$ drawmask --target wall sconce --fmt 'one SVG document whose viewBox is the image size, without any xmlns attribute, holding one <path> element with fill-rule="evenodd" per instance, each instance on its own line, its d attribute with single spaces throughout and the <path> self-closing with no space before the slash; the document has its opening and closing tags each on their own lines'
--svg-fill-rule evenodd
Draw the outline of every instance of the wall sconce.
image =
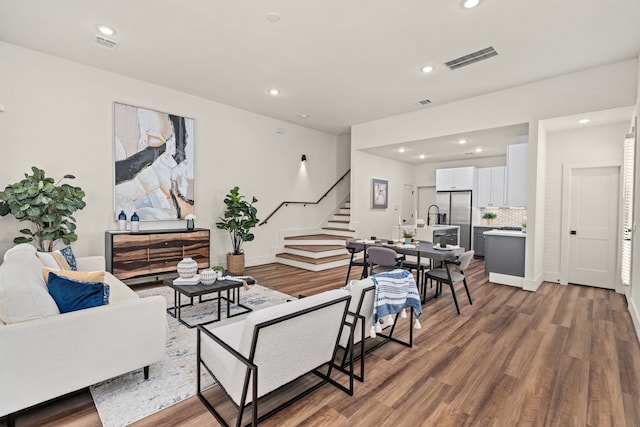
<svg viewBox="0 0 640 427">
<path fill-rule="evenodd" d="M 306 162 L 307 160 L 307 158 L 305 154 L 304 153 L 301 157 L 301 162 Z"/>
</svg>

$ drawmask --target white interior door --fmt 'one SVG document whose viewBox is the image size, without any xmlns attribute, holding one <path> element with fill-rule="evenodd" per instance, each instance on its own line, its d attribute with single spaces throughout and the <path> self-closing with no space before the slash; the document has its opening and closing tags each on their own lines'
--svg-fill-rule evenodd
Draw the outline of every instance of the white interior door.
<svg viewBox="0 0 640 427">
<path fill-rule="evenodd" d="M 568 282 L 611 289 L 615 289 L 618 239 L 619 187 L 619 167 L 588 167 L 586 168 L 575 168 L 571 170 L 569 229 L 568 264 Z"/>
<path fill-rule="evenodd" d="M 402 217 L 403 225 L 409 225 L 414 224 L 414 203 L 413 199 L 414 191 L 412 185 L 403 184 L 402 212 Z"/>
</svg>

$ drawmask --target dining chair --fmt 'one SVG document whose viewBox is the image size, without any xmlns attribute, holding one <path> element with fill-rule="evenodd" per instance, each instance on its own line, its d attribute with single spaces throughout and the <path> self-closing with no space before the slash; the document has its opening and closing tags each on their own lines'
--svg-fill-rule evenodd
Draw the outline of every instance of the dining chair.
<svg viewBox="0 0 640 427">
<path fill-rule="evenodd" d="M 442 283 L 449 285 L 458 315 L 460 311 L 455 292 L 454 286 L 458 283 L 462 282 L 471 305 L 472 301 L 464 272 L 470 264 L 474 254 L 474 250 L 470 250 L 459 255 L 456 260 L 444 260 L 444 267 L 432 269 L 426 272 L 426 278 L 437 281 L 436 290 L 436 295 L 440 295 L 442 291 Z"/>
<path fill-rule="evenodd" d="M 367 248 L 367 259 L 370 266 L 370 275 L 378 273 L 391 271 L 398 268 L 403 268 L 403 258 L 397 258 L 397 254 L 396 251 L 390 248 L 375 246 Z"/>
<path fill-rule="evenodd" d="M 356 258 L 355 256 L 360 253 L 364 251 L 364 248 L 360 249 L 354 248 L 355 247 L 346 246 L 347 251 L 351 254 L 350 263 L 349 261 L 347 276 L 346 274 L 345 286 L 348 284 L 352 267 L 362 267 L 362 271 L 360 279 L 365 279 L 368 275 L 368 271 L 370 267 L 367 257 L 366 251 L 363 258 Z"/>
</svg>

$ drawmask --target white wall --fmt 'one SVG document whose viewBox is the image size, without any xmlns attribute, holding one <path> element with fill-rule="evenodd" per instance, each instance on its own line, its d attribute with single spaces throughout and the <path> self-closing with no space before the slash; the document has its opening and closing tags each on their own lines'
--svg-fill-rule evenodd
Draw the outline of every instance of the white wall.
<svg viewBox="0 0 640 427">
<path fill-rule="evenodd" d="M 397 236 L 389 236 L 390 229 L 398 225 L 398 218 L 401 214 L 402 204 L 402 188 L 403 184 L 413 185 L 413 166 L 408 163 L 393 160 L 362 152 L 351 152 L 352 164 L 359 164 L 359 168 L 352 168 L 351 192 L 352 220 L 360 237 L 367 238 L 373 236 L 385 238 L 393 238 Z M 371 209 L 371 182 L 373 178 L 388 180 L 388 209 Z M 353 221 L 353 206 L 357 206 L 360 213 L 359 220 Z"/>
<path fill-rule="evenodd" d="M 636 104 L 638 72 L 638 59 L 633 59 L 474 97 L 443 105 L 434 105 L 422 110 L 357 125 L 352 127 L 352 170 L 356 171 L 366 167 L 355 154 L 358 150 L 385 145 L 529 122 L 529 161 L 528 194 L 536 196 L 529 198 L 527 209 L 528 217 L 525 275 L 525 288 L 534 290 L 543 278 L 544 212 L 544 174 L 537 176 L 538 167 L 544 172 L 544 166 L 540 162 L 538 150 L 538 122 L 543 119 L 603 110 Z M 367 213 L 363 206 L 352 206 L 352 214 L 355 221 L 364 221 Z M 358 190 L 352 186 L 352 199 Z"/>
<path fill-rule="evenodd" d="M 640 131 L 637 127 L 640 122 L 640 73 L 638 73 L 637 88 L 634 117 L 631 121 L 630 130 L 632 126 L 635 126 L 636 141 L 635 158 L 636 169 L 635 173 L 634 192 L 634 220 L 635 230 L 633 235 L 632 248 L 633 257 L 632 264 L 632 272 L 631 289 L 626 291 L 627 299 L 629 308 L 635 327 L 637 336 L 640 340 L 640 229 L 638 226 L 640 220 L 640 149 L 638 146 Z M 640 54 L 638 59 L 640 62 Z"/>
<path fill-rule="evenodd" d="M 545 280 L 559 282 L 560 274 L 560 250 L 561 228 L 562 200 L 562 166 L 567 163 L 614 162 L 622 163 L 623 154 L 622 143 L 628 130 L 628 122 L 623 122 L 599 126 L 595 126 L 547 133 L 546 172 L 545 201 L 546 205 L 545 217 L 544 250 L 544 262 Z"/>
<path fill-rule="evenodd" d="M 180 115 L 195 119 L 196 151 L 196 226 L 212 229 L 212 264 L 222 264 L 230 245 L 228 236 L 213 225 L 224 209 L 223 197 L 236 184 L 247 197 L 256 196 L 259 218 L 263 219 L 283 200 L 317 200 L 349 167 L 349 136 L 340 137 L 298 126 L 151 84 L 0 42 L 0 102 L 6 106 L 6 112 L 0 114 L 0 133 L 3 147 L 0 187 L 18 181 L 34 165 L 44 169 L 48 175 L 57 178 L 69 172 L 77 176 L 75 183 L 86 191 L 87 207 L 76 215 L 80 239 L 72 246 L 79 255 L 104 254 L 104 231 L 116 228 L 113 210 L 113 102 L 116 101 Z M 346 181 L 318 207 L 285 208 L 267 224 L 255 230 L 256 240 L 245 245 L 248 265 L 272 261 L 282 228 L 314 228 L 350 189 Z M 12 240 L 25 225 L 8 216 L 0 219 L 0 254 L 12 245 Z M 180 222 L 164 222 L 159 224 L 143 224 L 142 227 L 183 227 Z M 299 159 L 305 153 L 308 159 L 303 170 Z M 285 129 L 283 134 L 275 132 L 279 128 Z"/>
</svg>

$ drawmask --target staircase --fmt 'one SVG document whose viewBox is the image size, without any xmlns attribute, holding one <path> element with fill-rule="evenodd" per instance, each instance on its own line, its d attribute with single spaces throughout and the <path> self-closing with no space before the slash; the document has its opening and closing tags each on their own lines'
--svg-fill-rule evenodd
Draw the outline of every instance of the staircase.
<svg viewBox="0 0 640 427">
<path fill-rule="evenodd" d="M 313 271 L 321 271 L 349 264 L 350 255 L 345 248 L 345 241 L 354 238 L 355 231 L 349 229 L 350 217 L 350 203 L 346 202 L 344 207 L 340 208 L 321 230 L 318 234 L 291 236 L 285 238 L 284 252 L 276 254 L 276 258 L 279 263 Z"/>
</svg>

